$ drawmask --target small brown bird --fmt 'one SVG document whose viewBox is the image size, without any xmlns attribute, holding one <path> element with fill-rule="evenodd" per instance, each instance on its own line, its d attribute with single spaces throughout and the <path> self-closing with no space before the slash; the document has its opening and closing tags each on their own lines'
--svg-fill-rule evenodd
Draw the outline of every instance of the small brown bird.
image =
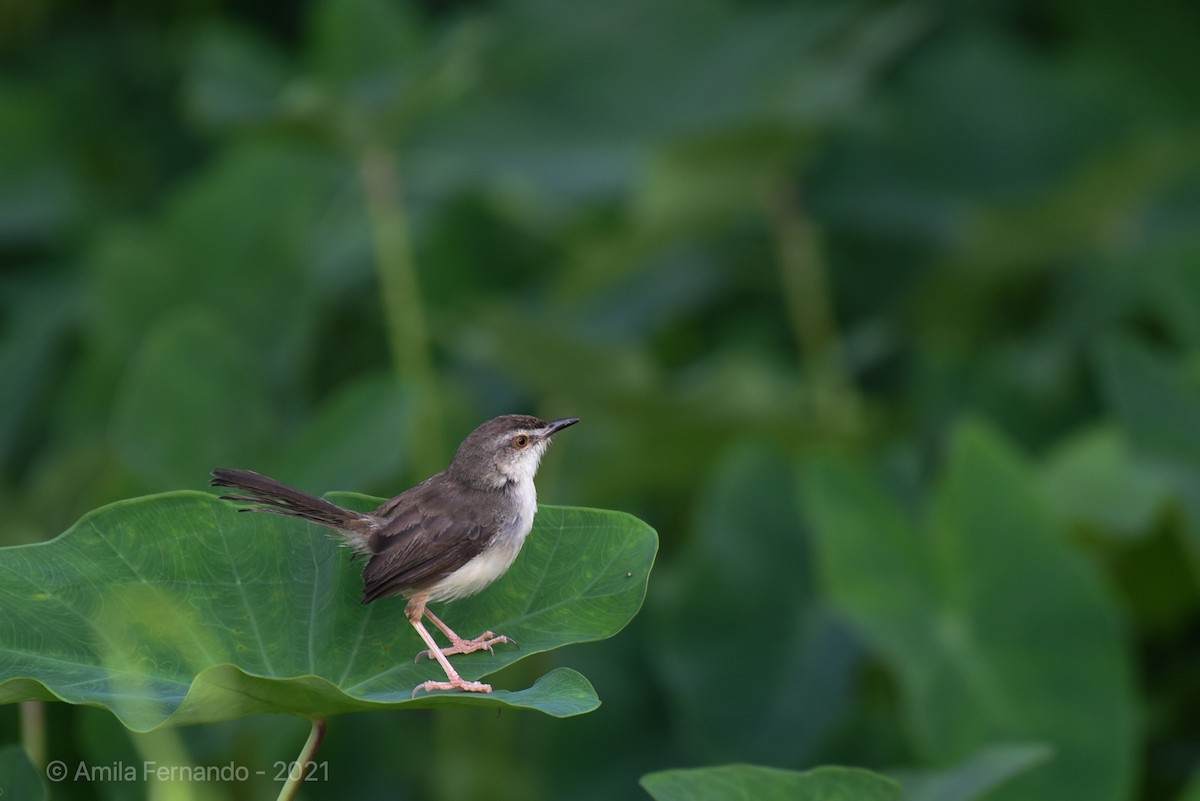
<svg viewBox="0 0 1200 801">
<path fill-rule="evenodd" d="M 509 570 L 530 531 L 537 508 L 534 476 L 554 433 L 578 422 L 578 418 L 565 418 L 548 422 L 529 415 L 504 415 L 483 423 L 461 443 L 449 467 L 367 513 L 352 511 L 248 470 L 214 469 L 211 486 L 239 489 L 247 494 L 223 495 L 223 499 L 251 505 L 239 511 L 260 511 L 304 519 L 332 529 L 343 544 L 365 557 L 363 604 L 396 594 L 407 597 L 406 616 L 428 648 L 424 653 L 439 661 L 449 680 L 424 682 L 412 691 L 453 690 L 492 692 L 490 684 L 463 680 L 446 658 L 512 642 L 508 637 L 488 631 L 469 641 L 461 638 L 427 608 L 427 603 L 453 600 L 476 594 Z M 440 648 L 421 621 L 425 616 L 450 639 L 450 648 Z"/>
</svg>

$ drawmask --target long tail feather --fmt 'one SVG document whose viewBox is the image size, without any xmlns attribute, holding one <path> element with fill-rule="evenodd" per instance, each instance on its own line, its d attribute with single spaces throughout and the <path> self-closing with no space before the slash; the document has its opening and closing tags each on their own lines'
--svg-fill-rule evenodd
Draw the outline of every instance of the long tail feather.
<svg viewBox="0 0 1200 801">
<path fill-rule="evenodd" d="M 359 551 L 366 548 L 364 534 L 376 527 L 377 523 L 370 515 L 349 510 L 325 500 L 288 486 L 272 478 L 247 470 L 218 468 L 212 472 L 211 486 L 243 490 L 246 494 L 221 495 L 222 499 L 249 505 L 238 511 L 258 511 L 298 518 L 331 528 L 338 532 L 347 545 Z"/>
</svg>

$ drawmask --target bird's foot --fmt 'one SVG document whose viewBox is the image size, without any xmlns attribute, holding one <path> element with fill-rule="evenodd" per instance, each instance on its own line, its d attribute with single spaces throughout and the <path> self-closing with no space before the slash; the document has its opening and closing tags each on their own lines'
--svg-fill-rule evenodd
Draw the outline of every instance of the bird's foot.
<svg viewBox="0 0 1200 801">
<path fill-rule="evenodd" d="M 492 653 L 494 645 L 509 643 L 516 645 L 516 641 L 504 635 L 498 635 L 491 631 L 486 631 L 478 637 L 470 640 L 465 640 L 456 636 L 451 637 L 451 647 L 439 649 L 444 656 L 472 653 L 479 650 L 485 650 Z M 435 658 L 431 650 L 427 649 L 417 653 L 414 662 L 422 657 Z"/>
<path fill-rule="evenodd" d="M 459 690 L 467 692 L 491 693 L 492 689 L 491 685 L 476 681 L 467 681 L 456 675 L 452 677 L 447 681 L 427 681 L 418 685 L 413 691 L 412 695 L 414 699 L 419 691 L 431 692 L 435 690 Z"/>
</svg>

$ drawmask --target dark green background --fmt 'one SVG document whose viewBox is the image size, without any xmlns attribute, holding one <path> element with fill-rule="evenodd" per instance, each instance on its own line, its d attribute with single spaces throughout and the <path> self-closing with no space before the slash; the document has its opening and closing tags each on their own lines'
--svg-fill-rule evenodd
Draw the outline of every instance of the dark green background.
<svg viewBox="0 0 1200 801">
<path fill-rule="evenodd" d="M 636 799 L 644 772 L 740 761 L 798 770 L 833 763 L 890 771 L 949 769 L 990 747 L 1051 747 L 1046 763 L 987 798 L 1200 799 L 1200 39 L 1195 3 L 1052 2 L 433 2 L 0 2 L 0 30 L 0 545 L 48 539 L 106 501 L 203 484 L 212 466 L 256 468 L 307 489 L 391 494 L 444 466 L 459 438 L 488 416 L 511 411 L 583 418 L 549 452 L 538 482 L 543 501 L 629 510 L 658 529 L 663 545 L 643 613 L 616 639 L 528 660 L 494 681 L 527 682 L 559 663 L 591 678 L 605 705 L 577 720 L 455 710 L 336 717 L 322 751 L 330 781 L 306 787 L 305 798 Z M 269 716 L 184 730 L 176 741 L 129 739 L 107 713 L 58 705 L 47 709 L 51 759 L 178 759 L 266 768 L 297 753 L 308 725 Z M 75 786 L 71 798 L 142 799 L 144 785 Z M 271 782 L 192 789 L 212 799 L 263 798 Z M 0 709 L 3 741 L 18 740 L 17 711 Z"/>
</svg>

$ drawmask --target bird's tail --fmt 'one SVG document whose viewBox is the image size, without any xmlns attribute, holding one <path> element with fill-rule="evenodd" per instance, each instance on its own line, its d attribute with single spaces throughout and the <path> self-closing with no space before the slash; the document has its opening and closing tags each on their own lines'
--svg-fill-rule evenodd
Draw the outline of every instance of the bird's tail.
<svg viewBox="0 0 1200 801">
<path fill-rule="evenodd" d="M 238 510 L 265 512 L 303 519 L 333 529 L 340 534 L 346 545 L 358 550 L 365 549 L 365 534 L 377 526 L 377 521 L 370 515 L 346 509 L 330 502 L 288 486 L 272 478 L 251 471 L 219 468 L 213 471 L 210 485 L 216 487 L 226 487 L 244 491 L 245 494 L 221 495 L 222 499 L 250 505 Z"/>
</svg>

